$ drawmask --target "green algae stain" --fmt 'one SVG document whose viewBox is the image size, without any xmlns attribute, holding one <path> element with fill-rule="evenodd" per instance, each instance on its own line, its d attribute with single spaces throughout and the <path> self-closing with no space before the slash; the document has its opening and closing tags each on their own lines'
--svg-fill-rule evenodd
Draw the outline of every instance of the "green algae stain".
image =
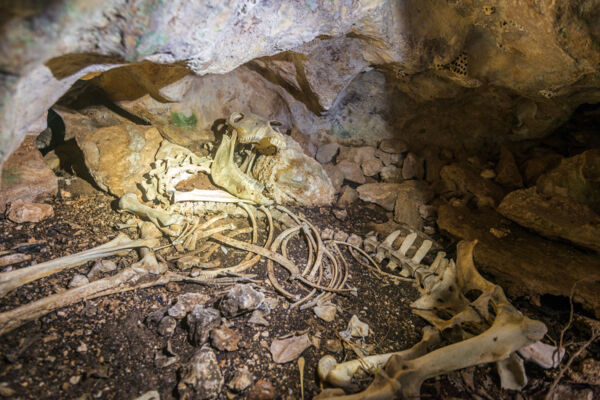
<svg viewBox="0 0 600 400">
<path fill-rule="evenodd" d="M 172 112 L 170 116 L 170 123 L 178 127 L 183 128 L 195 128 L 197 124 L 197 118 L 193 112 L 188 118 L 182 113 L 176 112 Z"/>
<path fill-rule="evenodd" d="M 7 168 L 2 170 L 2 176 L 1 180 L 3 186 L 13 184 L 19 182 L 21 178 L 21 175 L 18 169 L 13 167 L 14 168 Z"/>
</svg>

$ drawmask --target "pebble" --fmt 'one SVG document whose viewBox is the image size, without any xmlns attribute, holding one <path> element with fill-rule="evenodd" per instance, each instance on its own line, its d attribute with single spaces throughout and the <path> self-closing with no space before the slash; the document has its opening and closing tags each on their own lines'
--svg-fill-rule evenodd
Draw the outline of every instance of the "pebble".
<svg viewBox="0 0 600 400">
<path fill-rule="evenodd" d="M 90 282 L 87 276 L 79 274 L 75 274 L 69 283 L 69 287 L 72 288 L 80 287 L 81 286 L 86 285 Z"/>
<path fill-rule="evenodd" d="M 241 335 L 233 330 L 222 325 L 221 327 L 213 329 L 210 334 L 212 345 L 216 348 L 221 351 L 234 351 L 238 350 L 238 344 L 241 339 Z"/>
<path fill-rule="evenodd" d="M 160 335 L 164 337 L 171 337 L 173 334 L 175 330 L 177 324 L 177 320 L 174 318 L 170 316 L 166 316 L 161 319 L 157 330 Z"/>
<path fill-rule="evenodd" d="M 41 221 L 54 215 L 54 211 L 52 206 L 47 204 L 35 203 L 24 201 L 18 198 L 9 205 L 6 216 L 11 221 L 17 223 L 23 223 L 27 222 L 36 223 Z"/>
<path fill-rule="evenodd" d="M 247 397 L 248 400 L 271 400 L 276 398 L 276 393 L 275 388 L 271 382 L 265 379 L 261 379 L 254 384 L 254 385 L 250 390 Z"/>
<path fill-rule="evenodd" d="M 322 164 L 326 164 L 332 161 L 337 154 L 340 148 L 340 145 L 336 143 L 330 143 L 322 145 L 318 148 L 315 159 Z"/>
<path fill-rule="evenodd" d="M 245 285 L 239 284 L 231 288 L 227 293 L 224 299 L 221 303 L 220 308 L 224 315 L 228 317 L 239 315 L 256 309 L 262 304 L 265 298 L 264 294 L 256 290 L 251 285 L 243 284 Z"/>
<path fill-rule="evenodd" d="M 232 379 L 227 385 L 233 391 L 238 393 L 243 391 L 252 385 L 254 378 L 250 372 L 247 366 L 243 366 L 243 367 L 236 370 Z"/>
<path fill-rule="evenodd" d="M 348 239 L 349 236 L 348 233 L 347 233 L 343 231 L 338 231 L 334 234 L 333 238 L 334 240 L 344 242 Z"/>
</svg>

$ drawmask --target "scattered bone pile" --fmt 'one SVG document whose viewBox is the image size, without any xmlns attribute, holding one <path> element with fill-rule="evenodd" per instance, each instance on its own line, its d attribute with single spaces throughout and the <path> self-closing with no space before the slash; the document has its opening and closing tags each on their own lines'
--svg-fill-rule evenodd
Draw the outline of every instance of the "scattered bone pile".
<svg viewBox="0 0 600 400">
<path fill-rule="evenodd" d="M 164 141 L 156 155 L 153 167 L 142 186 L 145 200 L 153 205 L 142 204 L 134 193 L 120 197 L 119 206 L 123 212 L 142 218 L 142 222 L 131 219 L 121 229 L 138 228 L 139 239 L 132 240 L 122 233 L 110 242 L 87 251 L 37 265 L 0 274 L 0 296 L 40 278 L 130 249 L 139 248 L 140 261 L 112 276 L 81 285 L 0 314 L 0 335 L 56 309 L 100 296 L 179 281 L 221 284 L 252 281 L 255 276 L 248 273 L 265 256 L 268 279 L 273 288 L 296 307 L 326 314 L 334 296 L 341 293 L 356 294 L 349 281 L 348 263 L 344 256 L 344 249 L 359 263 L 382 279 L 413 282 L 422 294 L 413 304 L 414 312 L 433 325 L 424 331 L 422 341 L 410 349 L 396 353 L 370 356 L 339 364 L 331 355 L 320 360 L 318 369 L 320 380 L 341 389 L 325 389 L 319 398 L 345 396 L 344 390 L 356 390 L 352 379 L 359 371 L 373 373 L 383 368 L 366 391 L 344 397 L 354 399 L 396 398 L 400 394 L 406 398 L 419 398 L 421 383 L 428 378 L 478 364 L 496 361 L 504 388 L 521 389 L 527 381 L 520 353 L 546 367 L 556 365 L 556 360 L 541 359 L 530 347 L 539 348 L 547 327 L 524 316 L 509 303 L 502 289 L 481 277 L 475 268 L 472 255 L 476 241 L 459 243 L 457 261 L 448 259 L 444 252 L 438 251 L 432 261 L 429 253 L 437 247 L 426 235 L 415 232 L 408 234 L 397 249 L 393 246 L 402 233 L 398 230 L 379 243 L 375 235 L 368 235 L 364 240 L 358 236 L 319 230 L 307 219 L 276 203 L 281 192 L 260 183 L 250 175 L 254 165 L 270 163 L 265 158 L 285 149 L 285 141 L 273 123 L 254 116 L 235 113 L 228 119 L 228 128 L 214 157 L 199 157 L 185 148 Z M 234 267 L 211 264 L 210 257 L 224 246 L 248 252 Z M 210 174 L 213 182 L 225 190 L 197 189 L 185 192 L 177 189 L 178 184 L 199 174 Z M 307 247 L 307 258 L 300 266 L 290 260 L 288 250 L 289 242 L 302 237 Z M 192 379 L 194 367 L 214 358 L 214 354 L 204 347 L 185 375 Z M 235 147 L 238 142 L 249 146 L 239 167 L 235 160 Z M 193 341 L 202 346 L 207 340 L 200 331 L 191 326 Z M 249 225 L 240 228 L 238 220 L 230 217 L 246 215 Z M 167 330 L 175 324 L 161 315 L 162 330 Z M 168 257 L 161 255 L 161 251 L 174 249 L 176 254 Z M 261 223 L 266 229 L 264 240 L 259 244 Z M 166 261 L 175 262 L 178 270 L 170 270 Z M 250 241 L 239 240 L 240 235 L 249 235 Z M 180 389 L 185 392 L 185 378 Z"/>
</svg>

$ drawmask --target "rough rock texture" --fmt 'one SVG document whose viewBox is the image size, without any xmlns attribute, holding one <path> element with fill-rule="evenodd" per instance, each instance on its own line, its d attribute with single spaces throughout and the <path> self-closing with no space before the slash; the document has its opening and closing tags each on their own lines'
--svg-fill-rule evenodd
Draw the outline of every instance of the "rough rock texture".
<svg viewBox="0 0 600 400">
<path fill-rule="evenodd" d="M 85 161 L 90 173 L 99 187 L 119 197 L 127 193 L 141 194 L 137 186 L 144 180 L 144 175 L 151 169 L 151 165 L 163 139 L 157 129 L 152 127 L 128 124 L 103 128 L 78 136 L 77 141 L 85 156 Z"/>
<path fill-rule="evenodd" d="M 35 137 L 28 135 L 21 145 L 8 159 L 5 163 L 1 172 L 0 187 L 0 213 L 4 212 L 7 204 L 18 199 L 26 201 L 35 201 L 47 195 L 56 195 L 58 188 L 57 178 L 45 162 L 41 154 L 35 146 Z"/>
<path fill-rule="evenodd" d="M 586 151 L 574 157 L 563 159 L 559 166 L 540 177 L 537 182 L 537 187 L 539 192 L 550 195 L 556 194 L 568 197 L 583 204 L 586 204 L 596 212 L 600 214 L 600 149 L 596 149 Z"/>
<path fill-rule="evenodd" d="M 181 377 L 177 387 L 177 391 L 181 399 L 185 399 L 189 400 L 196 399 L 213 399 L 218 398 L 224 383 L 224 379 L 214 351 L 207 346 L 203 346 L 202 348 L 196 351 L 188 363 L 182 366 L 180 375 Z"/>
<path fill-rule="evenodd" d="M 535 187 L 527 189 L 514 191 L 504 198 L 498 208 L 498 212 L 522 226 L 531 229 L 548 238 L 562 238 L 583 247 L 589 248 L 600 252 L 600 216 L 591 210 L 588 206 L 574 201 L 567 197 L 558 195 L 550 196 L 538 194 Z"/>
<path fill-rule="evenodd" d="M 500 156 L 496 170 L 496 174 L 495 181 L 503 186 L 510 188 L 519 188 L 523 186 L 523 179 L 521 175 L 512 152 L 506 146 L 502 146 L 500 152 Z"/>
<path fill-rule="evenodd" d="M 7 5 L 0 49 L 0 86 L 3 92 L 0 116 L 0 160 L 4 161 L 28 132 L 41 132 L 45 126 L 45 111 L 79 78 L 94 79 L 95 74 L 127 63 L 145 61 L 174 65 L 178 61 L 197 75 L 226 73 L 252 60 L 248 67 L 279 91 L 297 126 L 311 134 L 326 128 L 339 137 L 360 138 L 373 143 L 388 135 L 391 127 L 406 139 L 427 142 L 434 135 L 439 145 L 457 146 L 457 136 L 474 145 L 505 140 L 508 133 L 515 140 L 539 137 L 565 120 L 578 104 L 600 100 L 598 73 L 600 56 L 597 0 L 535 1 L 502 0 L 494 4 L 492 13 L 478 2 L 402 0 L 278 2 L 254 3 L 238 0 L 225 4 L 206 2 L 182 2 L 74 0 L 66 7 L 62 2 L 48 2 L 28 14 L 12 13 L 18 2 Z M 160 88 L 183 73 L 174 66 L 172 71 L 149 79 L 133 74 L 137 85 L 162 102 Z M 388 83 L 378 71 L 365 72 L 372 65 L 386 72 Z"/>
<path fill-rule="evenodd" d="M 420 208 L 431 201 L 433 197 L 433 191 L 427 185 L 422 182 L 416 181 L 408 181 L 398 185 L 397 191 L 397 195 L 394 206 L 394 221 L 405 224 L 414 229 L 418 230 L 422 229 L 423 223 L 421 216 Z"/>
<path fill-rule="evenodd" d="M 463 195 L 470 193 L 476 197 L 479 206 L 489 206 L 494 207 L 500 202 L 504 195 L 502 188 L 495 183 L 485 179 L 475 172 L 471 166 L 460 164 L 451 164 L 442 168 L 440 173 L 441 177 L 449 187 L 453 188 Z"/>
<path fill-rule="evenodd" d="M 370 183 L 359 186 L 357 189 L 360 199 L 366 202 L 371 202 L 379 205 L 389 211 L 393 211 L 397 194 L 401 187 L 401 184 L 389 183 Z"/>
<path fill-rule="evenodd" d="M 259 156 L 256 161 L 252 170 L 253 177 L 264 185 L 270 197 L 280 204 L 289 202 L 307 206 L 331 205 L 334 201 L 335 189 L 325 169 L 316 161 L 303 153 L 299 145 L 289 137 L 286 137 L 287 148 L 272 156 Z"/>
<path fill-rule="evenodd" d="M 7 218 L 13 222 L 17 223 L 32 222 L 38 222 L 42 220 L 53 216 L 54 212 L 53 208 L 50 204 L 45 204 L 26 202 L 20 199 L 10 203 L 7 213 Z"/>
<path fill-rule="evenodd" d="M 363 174 L 359 164 L 355 162 L 348 160 L 343 160 L 336 165 L 336 166 L 341 172 L 345 180 L 356 183 L 361 184 L 365 183 L 365 177 Z"/>
<path fill-rule="evenodd" d="M 600 261 L 598 257 L 581 251 L 571 246 L 543 238 L 503 218 L 497 213 L 489 210 L 471 211 L 463 207 L 455 207 L 444 205 L 439 208 L 437 221 L 439 228 L 458 238 L 466 240 L 479 240 L 474 252 L 474 258 L 478 268 L 494 277 L 494 281 L 514 296 L 538 294 L 548 294 L 569 297 L 573 286 L 577 282 L 574 300 L 600 317 Z"/>
</svg>

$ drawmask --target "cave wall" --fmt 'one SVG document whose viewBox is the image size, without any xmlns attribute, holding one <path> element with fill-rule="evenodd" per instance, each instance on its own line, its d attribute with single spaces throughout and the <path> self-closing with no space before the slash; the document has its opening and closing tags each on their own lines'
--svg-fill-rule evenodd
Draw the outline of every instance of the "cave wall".
<svg viewBox="0 0 600 400">
<path fill-rule="evenodd" d="M 27 134 L 36 134 L 44 128 L 46 111 L 79 79 L 96 79 L 98 73 L 130 63 L 146 61 L 185 68 L 228 93 L 242 92 L 252 101 L 251 91 L 259 87 L 273 92 L 260 107 L 273 105 L 273 113 L 309 136 L 323 131 L 345 138 L 356 138 L 369 142 L 382 136 L 399 137 L 424 145 L 434 138 L 442 145 L 476 147 L 506 140 L 520 140 L 541 137 L 566 120 L 578 104 L 600 102 L 600 0 L 537 1 L 503 0 L 485 2 L 472 0 L 375 0 L 289 1 L 191 1 L 59 0 L 48 2 L 33 2 L 38 6 L 23 10 L 18 4 L 5 6 L 1 25 L 0 64 L 0 160 L 4 161 Z M 150 97 L 161 104 L 174 99 L 162 98 L 159 91 L 178 82 L 148 80 L 140 85 L 153 88 Z M 262 79 L 231 88 L 241 76 L 254 74 Z M 208 104 L 207 120 L 229 106 Z M 230 73 L 241 65 L 245 66 L 220 82 L 217 75 Z"/>
</svg>

